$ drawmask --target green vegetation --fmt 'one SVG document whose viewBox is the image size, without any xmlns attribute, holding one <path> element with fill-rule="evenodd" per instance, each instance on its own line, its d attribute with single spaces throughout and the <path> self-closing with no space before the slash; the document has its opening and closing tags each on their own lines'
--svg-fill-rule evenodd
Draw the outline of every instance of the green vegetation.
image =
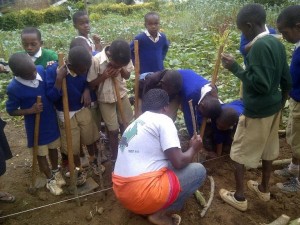
<svg viewBox="0 0 300 225">
<path fill-rule="evenodd" d="M 115 39 L 120 38 L 130 41 L 136 35 L 144 29 L 143 20 L 144 14 L 155 7 L 161 16 L 161 28 L 166 34 L 171 44 L 165 63 L 166 68 L 178 69 L 179 68 L 190 68 L 210 79 L 213 72 L 220 39 L 221 31 L 225 26 L 230 32 L 225 51 L 235 55 L 239 63 L 243 63 L 242 56 L 238 53 L 240 32 L 235 28 L 235 19 L 238 9 L 244 4 L 250 1 L 233 0 L 229 1 L 225 0 L 191 0 L 185 3 L 167 2 L 163 3 L 153 2 L 145 8 L 140 5 L 139 11 L 134 8 L 124 8 L 125 4 L 119 5 L 110 5 L 106 4 L 91 6 L 89 10 L 92 28 L 91 33 L 98 33 L 106 45 Z M 77 34 L 70 19 L 66 19 L 62 22 L 47 24 L 43 24 L 39 26 L 44 42 L 44 47 L 52 49 L 66 54 L 70 40 Z M 222 100 L 226 102 L 238 98 L 239 90 L 239 80 L 225 70 L 221 66 L 217 83 Z M 0 32 L 0 58 L 8 59 L 9 55 L 22 49 L 20 41 L 20 29 L 10 31 Z M 268 24 L 274 27 L 277 16 L 281 8 L 277 6 L 267 7 L 268 19 Z M 7 82 L 7 76 L 1 76 L 4 81 L 0 83 L 0 94 L 2 98 L 2 109 L 5 95 L 5 86 Z M 133 81 L 128 81 L 129 93 L 133 93 Z M 289 57 L 292 49 L 292 46 L 285 43 Z M 27 21 L 30 21 L 30 16 L 34 13 L 28 11 Z M 38 20 L 26 23 L 38 24 Z M 113 10 L 114 8 L 114 7 L 124 11 Z M 294 0 L 290 0 L 291 5 Z M 49 15 L 49 20 L 53 16 Z M 14 29 L 19 26 L 13 26 Z"/>
</svg>

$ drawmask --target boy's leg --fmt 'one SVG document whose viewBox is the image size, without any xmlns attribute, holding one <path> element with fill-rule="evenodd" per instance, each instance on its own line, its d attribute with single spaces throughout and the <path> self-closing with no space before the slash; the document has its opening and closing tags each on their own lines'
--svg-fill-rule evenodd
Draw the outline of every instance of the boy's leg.
<svg viewBox="0 0 300 225">
<path fill-rule="evenodd" d="M 121 100 L 124 116 L 126 120 L 127 124 L 127 127 L 130 124 L 134 117 L 130 102 L 127 95 L 125 95 Z M 124 123 L 122 122 L 122 118 L 119 111 L 118 112 L 118 108 L 117 111 L 118 119 L 120 126 L 120 131 L 121 135 L 122 135 L 126 128 Z"/>
<path fill-rule="evenodd" d="M 47 178 L 47 179 L 51 179 L 53 176 L 48 164 L 48 162 L 46 156 L 39 156 L 38 154 L 37 158 L 39 166 L 41 172 L 44 173 Z"/>
<path fill-rule="evenodd" d="M 234 172 L 235 179 L 236 185 L 236 190 L 234 195 L 235 199 L 239 201 L 243 201 L 245 200 L 244 189 L 244 178 L 245 168 L 243 164 L 240 164 L 236 162 L 234 162 L 235 171 Z"/>
<path fill-rule="evenodd" d="M 117 107 L 116 103 L 101 103 L 100 101 L 99 106 L 102 117 L 108 130 L 109 147 L 110 147 L 111 154 L 111 158 L 112 160 L 116 160 L 118 149 L 119 137 L 118 139 L 119 132 L 119 128 L 118 117 L 116 107 Z"/>
<path fill-rule="evenodd" d="M 272 162 L 274 161 L 266 160 L 262 160 L 262 181 L 260 185 L 258 185 L 259 192 L 260 191 L 264 193 L 269 193 L 269 182 L 272 171 Z"/>
</svg>

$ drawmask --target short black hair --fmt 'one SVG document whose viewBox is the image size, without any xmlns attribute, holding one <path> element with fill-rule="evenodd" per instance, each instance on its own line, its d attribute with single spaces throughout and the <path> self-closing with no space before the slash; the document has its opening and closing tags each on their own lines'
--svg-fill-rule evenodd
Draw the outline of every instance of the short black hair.
<svg viewBox="0 0 300 225">
<path fill-rule="evenodd" d="M 158 16 L 156 17 L 160 18 L 158 13 L 154 12 L 150 12 L 146 14 L 145 13 L 144 19 L 145 23 L 149 17 L 154 16 Z"/>
<path fill-rule="evenodd" d="M 166 70 L 166 71 L 162 79 L 163 82 L 175 93 L 175 92 L 178 93 L 181 91 L 182 87 L 182 75 L 176 70 Z"/>
<path fill-rule="evenodd" d="M 149 111 L 157 111 L 161 109 L 169 104 L 169 97 L 166 91 L 165 91 L 161 89 L 151 89 L 145 94 L 142 100 L 142 112 Z"/>
<path fill-rule="evenodd" d="M 266 22 L 266 14 L 265 10 L 262 5 L 253 3 L 254 4 L 248 4 L 241 8 L 237 16 L 237 25 L 244 25 L 247 23 L 252 23 L 261 26 L 265 24 Z"/>
<path fill-rule="evenodd" d="M 27 27 L 23 29 L 21 33 L 21 38 L 22 36 L 22 35 L 27 34 L 36 34 L 40 42 L 42 38 L 41 35 L 41 33 L 37 28 L 33 27 Z"/>
<path fill-rule="evenodd" d="M 215 97 L 208 94 L 203 98 L 202 102 L 205 106 L 203 110 L 203 116 L 206 117 L 210 118 L 215 119 L 220 115 L 222 110 L 220 102 L 218 98 L 215 98 Z"/>
<path fill-rule="evenodd" d="M 79 18 L 83 16 L 87 15 L 87 12 L 83 10 L 81 10 L 76 12 L 75 12 L 72 17 L 73 23 L 73 24 L 77 24 L 76 23 L 78 19 Z"/>
<path fill-rule="evenodd" d="M 238 112 L 234 109 L 230 107 L 223 107 L 221 113 L 218 118 L 218 121 L 223 124 L 227 127 L 230 127 L 236 124 L 237 124 L 238 120 L 239 120 L 239 116 Z"/>
<path fill-rule="evenodd" d="M 117 63 L 121 64 L 126 65 L 130 62 L 131 57 L 130 52 L 130 47 L 128 43 L 124 40 L 120 40 L 122 39 L 113 41 L 109 47 L 109 51 L 111 59 L 112 60 Z"/>
<path fill-rule="evenodd" d="M 70 64 L 74 67 L 86 66 L 90 67 L 91 66 L 92 58 L 91 54 L 89 52 L 85 47 L 81 46 L 75 46 L 69 50 L 68 60 Z"/>
<path fill-rule="evenodd" d="M 300 23 L 300 5 L 293 5 L 284 9 L 279 15 L 277 19 L 277 23 L 279 23 L 283 25 L 285 27 L 291 28 L 295 27 L 297 23 Z"/>
<path fill-rule="evenodd" d="M 85 38 L 83 38 L 81 36 L 73 38 L 70 44 L 70 48 L 68 49 L 70 49 L 77 46 L 82 46 L 86 48 L 87 50 L 89 47 L 89 46 Z"/>
<path fill-rule="evenodd" d="M 15 53 L 11 55 L 8 61 L 8 64 L 14 75 L 22 77 L 23 74 L 29 74 L 31 71 L 32 67 L 36 67 L 35 66 L 32 60 L 28 54 L 26 53 Z"/>
</svg>

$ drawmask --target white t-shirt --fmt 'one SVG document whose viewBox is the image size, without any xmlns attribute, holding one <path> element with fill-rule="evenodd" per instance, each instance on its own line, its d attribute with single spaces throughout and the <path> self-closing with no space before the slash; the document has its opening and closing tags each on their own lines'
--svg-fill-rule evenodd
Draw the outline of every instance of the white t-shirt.
<svg viewBox="0 0 300 225">
<path fill-rule="evenodd" d="M 152 172 L 168 166 L 168 160 L 163 151 L 174 147 L 181 148 L 176 128 L 171 118 L 163 114 L 150 112 L 148 111 L 144 113 L 126 129 L 119 143 L 118 155 L 114 170 L 114 174 L 119 176 L 126 177 L 138 176 L 143 173 Z"/>
</svg>

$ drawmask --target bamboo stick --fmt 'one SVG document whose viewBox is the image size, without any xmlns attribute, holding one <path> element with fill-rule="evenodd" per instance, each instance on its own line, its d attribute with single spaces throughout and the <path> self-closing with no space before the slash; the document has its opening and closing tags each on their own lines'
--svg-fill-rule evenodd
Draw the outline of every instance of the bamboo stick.
<svg viewBox="0 0 300 225">
<path fill-rule="evenodd" d="M 35 188 L 36 180 L 37 161 L 38 149 L 39 134 L 40 120 L 40 113 L 36 113 L 35 118 L 34 135 L 33 153 L 32 168 L 32 187 L 30 188 Z M 41 102 L 41 96 L 37 96 L 37 99 L 36 104 L 40 104 Z"/>
<path fill-rule="evenodd" d="M 122 121 L 122 123 L 124 127 L 125 130 L 128 125 L 128 122 L 126 120 L 122 105 L 119 89 L 119 87 L 117 81 L 115 77 L 112 78 L 113 82 L 115 91 L 117 99 L 117 107 L 120 113 Z"/>
<path fill-rule="evenodd" d="M 74 157 L 73 153 L 72 140 L 71 127 L 69 113 L 68 93 L 67 90 L 66 78 L 64 78 L 62 82 L 62 95 L 63 105 L 64 119 L 64 123 L 66 135 L 66 139 L 68 156 L 68 162 L 70 174 L 70 178 L 71 184 L 70 186 L 73 191 L 74 189 L 74 194 L 77 198 L 76 200 L 79 205 L 79 200 L 78 195 L 75 175 L 77 175 L 75 172 Z M 59 53 L 58 55 L 59 63 L 59 67 L 62 67 L 64 64 L 64 57 L 63 53 Z"/>
<path fill-rule="evenodd" d="M 139 86 L 140 68 L 139 51 L 139 45 L 138 40 L 134 40 L 134 45 L 135 63 L 135 101 L 134 105 L 135 117 L 136 119 L 139 115 Z"/>
</svg>

